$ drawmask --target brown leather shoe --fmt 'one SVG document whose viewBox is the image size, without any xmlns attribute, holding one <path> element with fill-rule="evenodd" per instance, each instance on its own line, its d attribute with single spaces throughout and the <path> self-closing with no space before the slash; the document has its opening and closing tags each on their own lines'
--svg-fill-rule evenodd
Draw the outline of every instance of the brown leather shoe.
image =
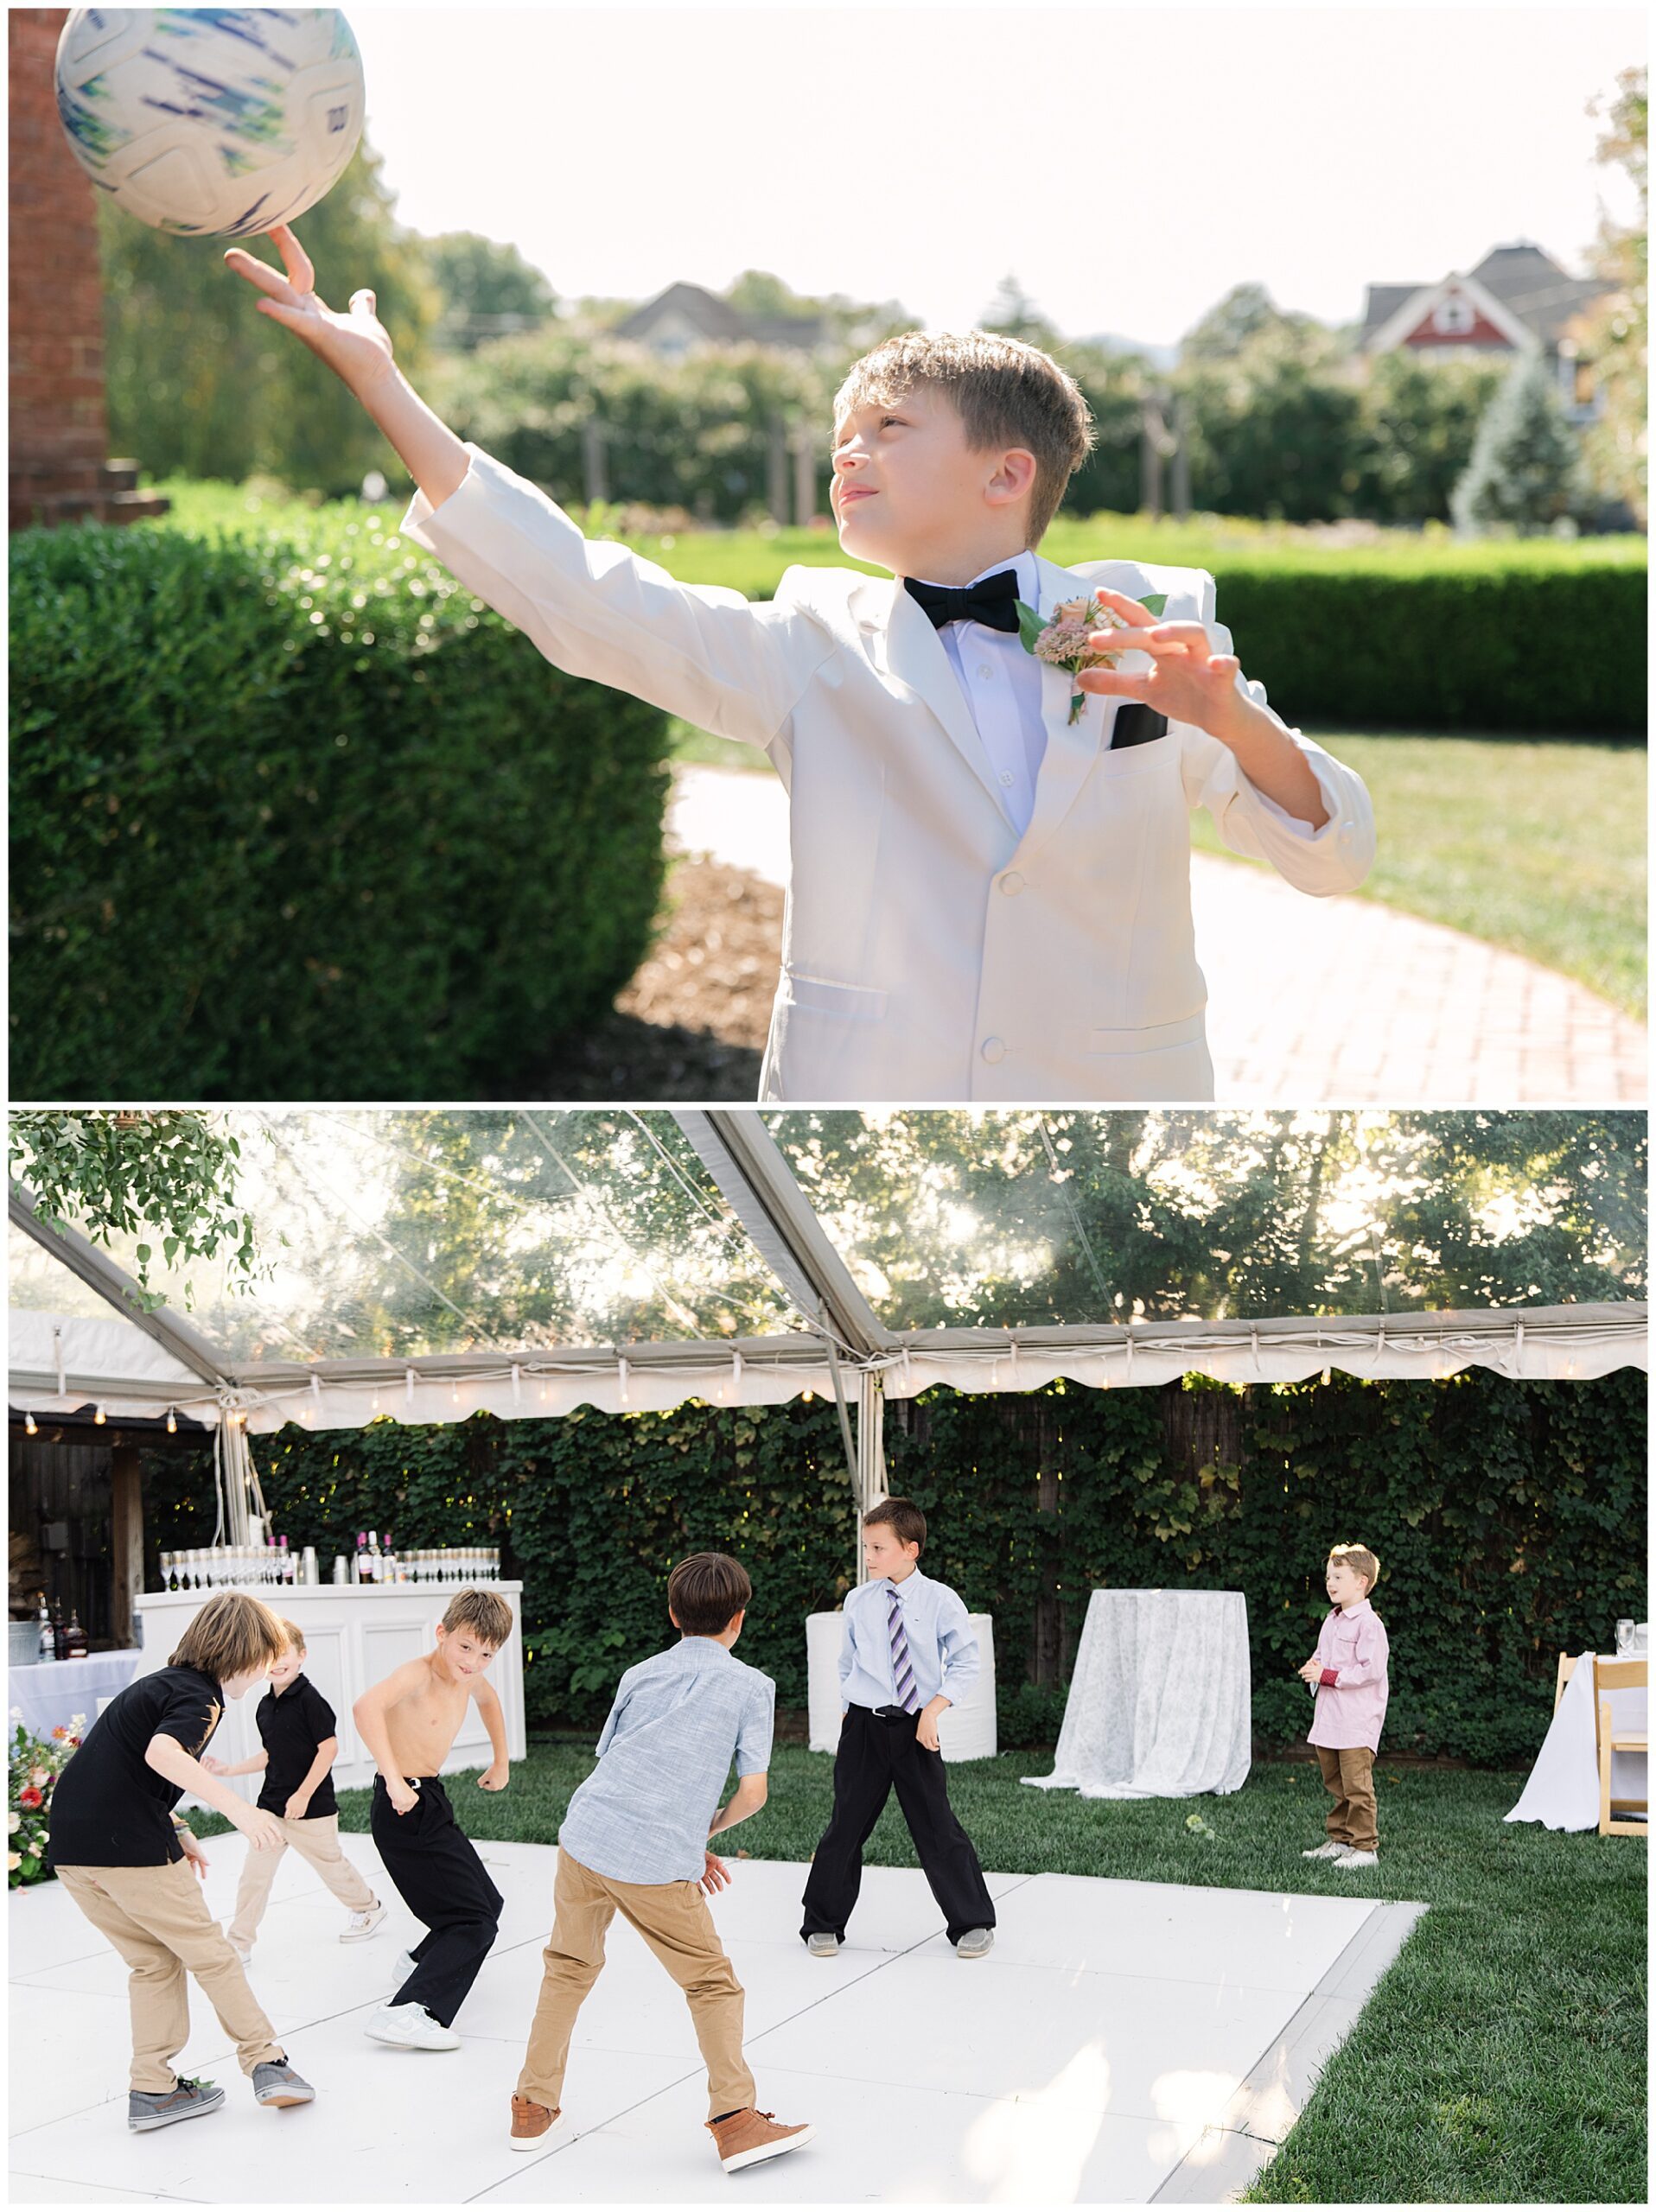
<svg viewBox="0 0 1656 2212">
<path fill-rule="evenodd" d="M 716 2149 L 725 2171 L 731 2173 L 799 2148 L 813 2138 L 814 2129 L 808 2125 L 777 2126 L 773 2113 L 762 2113 L 751 2107 L 737 2111 L 723 2120 L 704 2123 L 715 2139 Z"/>
<path fill-rule="evenodd" d="M 542 2146 L 564 2125 L 561 2107 L 551 2108 L 514 2093 L 512 2097 L 512 2122 L 509 2143 L 513 2151 L 525 2152 Z"/>
</svg>

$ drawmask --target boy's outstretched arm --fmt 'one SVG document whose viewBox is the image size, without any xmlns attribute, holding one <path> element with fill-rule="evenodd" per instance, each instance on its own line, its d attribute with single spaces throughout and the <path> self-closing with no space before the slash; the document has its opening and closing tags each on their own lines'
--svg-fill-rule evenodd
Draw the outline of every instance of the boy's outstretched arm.
<svg viewBox="0 0 1656 2212">
<path fill-rule="evenodd" d="M 366 289 L 354 293 L 344 315 L 327 307 L 316 293 L 314 267 L 291 229 L 283 224 L 269 232 L 282 257 L 285 276 L 239 246 L 226 251 L 226 265 L 264 294 L 258 311 L 289 328 L 347 385 L 383 432 L 432 506 L 437 506 L 460 487 L 470 462 L 464 445 L 416 394 L 394 363 L 391 337 L 377 319 L 374 294 Z"/>
</svg>

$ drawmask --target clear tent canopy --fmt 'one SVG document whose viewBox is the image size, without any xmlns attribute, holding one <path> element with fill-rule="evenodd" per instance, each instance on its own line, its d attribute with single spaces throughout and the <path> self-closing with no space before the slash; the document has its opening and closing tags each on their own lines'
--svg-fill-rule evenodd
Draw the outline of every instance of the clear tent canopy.
<svg viewBox="0 0 1656 2212">
<path fill-rule="evenodd" d="M 258 1262 L 245 1278 L 229 1257 L 167 1264 L 158 1224 L 100 1243 L 39 1218 L 26 1185 L 13 1185 L 10 1211 L 10 1402 L 28 1414 L 96 1406 L 126 1418 L 177 1414 L 246 1430 L 570 1412 L 663 1409 L 692 1396 L 735 1405 L 834 1395 L 865 1488 L 878 1482 L 879 1402 L 943 1382 L 970 1390 L 1029 1389 L 1060 1376 L 1094 1388 L 1159 1383 L 1189 1370 L 1237 1382 L 1293 1381 L 1325 1369 L 1432 1379 L 1480 1363 L 1512 1376 L 1583 1380 L 1646 1358 L 1644 1139 L 1641 1116 L 1341 1112 L 562 1110 L 520 1109 L 226 1111 L 241 1148 L 237 1205 L 252 1218 Z M 147 1298 L 136 1290 L 142 1245 L 149 1249 Z"/>
</svg>

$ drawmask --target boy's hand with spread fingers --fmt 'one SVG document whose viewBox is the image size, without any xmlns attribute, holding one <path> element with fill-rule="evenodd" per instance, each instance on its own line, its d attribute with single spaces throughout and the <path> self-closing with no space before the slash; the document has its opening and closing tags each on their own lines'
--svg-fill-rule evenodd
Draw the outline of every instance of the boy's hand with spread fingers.
<svg viewBox="0 0 1656 2212">
<path fill-rule="evenodd" d="M 314 264 L 289 226 L 277 225 L 268 233 L 282 257 L 284 275 L 240 247 L 231 247 L 223 257 L 229 268 L 266 296 L 258 302 L 258 311 L 290 329 L 354 391 L 359 394 L 392 369 L 392 341 L 377 316 L 375 294 L 366 288 L 352 295 L 347 315 L 329 308 L 316 293 Z"/>
<path fill-rule="evenodd" d="M 1152 658 L 1150 670 L 1086 669 L 1074 678 L 1078 690 L 1141 703 L 1169 721 L 1201 728 L 1234 753 L 1248 780 L 1290 814 L 1317 830 L 1330 819 L 1321 786 L 1301 749 L 1274 720 L 1237 685 L 1241 665 L 1235 654 L 1214 654 L 1205 626 L 1196 620 L 1159 621 L 1143 604 L 1119 592 L 1095 587 L 1096 598 L 1127 626 L 1090 632 L 1087 644 L 1097 652 L 1140 651 Z"/>
</svg>

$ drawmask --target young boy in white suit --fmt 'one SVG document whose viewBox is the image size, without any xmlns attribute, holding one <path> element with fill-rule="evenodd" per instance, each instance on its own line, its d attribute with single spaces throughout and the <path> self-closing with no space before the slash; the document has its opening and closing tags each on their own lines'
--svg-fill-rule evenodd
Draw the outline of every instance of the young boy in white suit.
<svg viewBox="0 0 1656 2212">
<path fill-rule="evenodd" d="M 763 748 L 790 791 L 792 870 L 781 969 L 760 1094 L 771 1101 L 1205 1100 L 1213 1094 L 1189 899 L 1188 810 L 1206 804 L 1224 841 L 1315 895 L 1354 888 L 1373 858 L 1373 814 L 1360 779 L 1284 724 L 1241 673 L 1206 572 L 1114 560 L 1061 569 L 1034 551 L 1092 437 L 1085 400 L 1062 369 L 1035 348 L 989 334 L 890 340 L 854 366 L 836 401 L 831 499 L 844 552 L 890 570 L 891 581 L 841 569 L 791 568 L 767 605 L 723 588 L 684 585 L 618 544 L 589 541 L 548 497 L 449 431 L 401 377 L 367 291 L 343 315 L 323 305 L 309 261 L 290 230 L 276 228 L 286 276 L 237 247 L 226 261 L 264 293 L 259 310 L 295 331 L 351 388 L 402 458 L 418 488 L 403 527 L 566 671 L 623 689 L 712 732 Z M 1088 595 L 1131 630 L 1133 652 L 1076 677 L 1025 650 L 1016 601 L 1046 619 Z"/>
</svg>

